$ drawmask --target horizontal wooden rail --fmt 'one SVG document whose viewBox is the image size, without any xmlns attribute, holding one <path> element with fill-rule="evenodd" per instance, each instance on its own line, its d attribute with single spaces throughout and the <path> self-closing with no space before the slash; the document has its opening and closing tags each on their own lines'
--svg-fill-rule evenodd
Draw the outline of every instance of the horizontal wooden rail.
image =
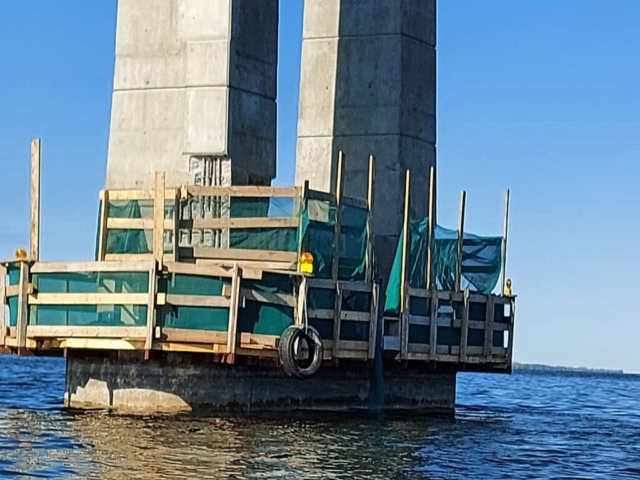
<svg viewBox="0 0 640 480">
<path fill-rule="evenodd" d="M 252 301 L 269 304 L 273 304 L 282 306 L 296 308 L 296 298 L 292 295 L 264 292 L 248 289 L 241 289 L 240 298 L 244 300 Z"/>
<path fill-rule="evenodd" d="M 158 305 L 168 304 L 180 307 L 193 307 L 216 308 L 230 308 L 230 299 L 223 296 L 188 295 L 160 294 L 158 296 Z"/>
<path fill-rule="evenodd" d="M 135 200 L 142 201 L 153 201 L 155 195 L 153 189 L 147 190 L 132 189 L 130 190 L 108 190 L 108 201 L 131 201 Z M 165 189 L 165 199 L 172 199 L 176 197 L 177 193 L 177 189 L 170 188 L 172 189 Z M 103 191 L 101 194 L 101 198 L 105 197 Z"/>
<path fill-rule="evenodd" d="M 130 327 L 126 326 L 118 327 L 97 327 L 75 326 L 47 326 L 31 325 L 27 327 L 27 337 L 32 338 L 110 338 L 133 339 L 145 339 L 146 327 Z"/>
<path fill-rule="evenodd" d="M 342 310 L 340 317 L 341 321 L 364 322 L 369 322 L 371 318 L 371 312 L 366 312 L 348 311 Z M 333 320 L 335 315 L 334 310 L 330 309 L 320 309 L 318 310 L 309 310 L 308 315 L 308 319 L 327 320 Z"/>
<path fill-rule="evenodd" d="M 58 273 L 133 273 L 149 272 L 154 263 L 150 260 L 141 262 L 132 261 L 112 262 L 80 262 L 58 263 L 35 263 L 31 268 L 31 274 Z"/>
<path fill-rule="evenodd" d="M 205 247 L 197 247 L 193 248 L 190 247 L 186 248 L 180 248 L 180 258 L 212 259 L 246 261 L 254 261 L 277 262 L 296 264 L 298 261 L 298 253 L 294 252 L 242 249 L 225 249 Z"/>
<path fill-rule="evenodd" d="M 152 231 L 154 228 L 154 218 L 107 218 L 107 229 L 110 230 L 114 229 L 119 230 L 147 230 Z M 174 221 L 171 219 L 164 219 L 164 230 L 174 230 Z"/>
<path fill-rule="evenodd" d="M 180 220 L 180 229 L 210 229 L 214 230 L 221 229 L 254 229 L 297 228 L 300 223 L 300 218 L 296 217 L 278 217 L 276 218 L 260 217 L 254 218 L 209 218 L 186 220 Z"/>
<path fill-rule="evenodd" d="M 302 187 L 273 187 L 251 186 L 236 186 L 228 187 L 206 186 L 186 186 L 186 192 L 190 195 L 196 197 L 236 197 L 259 198 L 294 198 L 302 196 Z"/>
<path fill-rule="evenodd" d="M 343 292 L 356 292 L 371 293 L 372 289 L 372 284 L 358 281 L 338 281 L 331 279 L 309 279 L 309 288 L 322 289 L 328 289 L 335 290 L 338 284 Z"/>
<path fill-rule="evenodd" d="M 148 293 L 40 293 L 38 294 L 30 295 L 28 301 L 29 305 L 44 305 L 55 306 L 78 305 L 148 305 Z"/>
</svg>

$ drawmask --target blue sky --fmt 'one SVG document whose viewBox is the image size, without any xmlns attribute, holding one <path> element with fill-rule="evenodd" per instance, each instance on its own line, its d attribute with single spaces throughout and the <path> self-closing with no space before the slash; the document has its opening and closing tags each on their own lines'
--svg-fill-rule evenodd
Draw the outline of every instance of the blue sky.
<svg viewBox="0 0 640 480">
<path fill-rule="evenodd" d="M 501 234 L 504 189 L 510 187 L 513 193 L 509 269 L 519 299 L 515 356 L 517 361 L 616 368 L 640 372 L 640 319 L 635 271 L 640 269 L 639 189 L 640 181 L 640 36 L 637 29 L 640 7 L 638 0 L 444 0 L 439 5 L 438 86 L 439 221 L 446 226 L 456 226 L 459 191 L 468 190 L 468 229 L 478 233 Z M 28 244 L 29 192 L 29 142 L 32 137 L 43 137 L 43 256 L 44 260 L 91 259 L 94 247 L 98 191 L 104 186 L 114 57 L 116 0 L 4 1 L 0 23 L 0 258 L 10 258 L 16 247 Z M 303 0 L 281 0 L 281 43 L 279 97 L 279 184 L 293 182 Z"/>
</svg>

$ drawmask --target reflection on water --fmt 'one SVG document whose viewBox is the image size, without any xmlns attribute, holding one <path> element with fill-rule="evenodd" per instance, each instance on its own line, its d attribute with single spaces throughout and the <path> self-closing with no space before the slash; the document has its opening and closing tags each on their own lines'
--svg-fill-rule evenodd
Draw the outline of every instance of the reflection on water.
<svg viewBox="0 0 640 480">
<path fill-rule="evenodd" d="M 60 409 L 63 387 L 64 362 L 56 360 L 1 358 L 0 363 L 0 478 L 29 477 L 45 478 L 164 479 L 190 478 L 287 479 L 380 479 L 403 478 L 439 479 L 462 478 L 637 478 L 640 474 L 640 449 L 634 438 L 640 430 L 640 382 L 634 377 L 611 377 L 516 375 L 512 377 L 464 375 L 459 378 L 458 414 L 455 419 L 335 417 L 294 418 L 252 417 L 219 418 L 177 417 L 122 417 L 105 414 L 68 413 Z"/>
</svg>

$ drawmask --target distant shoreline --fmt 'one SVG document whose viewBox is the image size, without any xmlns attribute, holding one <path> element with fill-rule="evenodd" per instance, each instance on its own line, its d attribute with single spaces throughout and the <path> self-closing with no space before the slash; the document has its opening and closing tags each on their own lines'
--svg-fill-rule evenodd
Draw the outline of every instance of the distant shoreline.
<svg viewBox="0 0 640 480">
<path fill-rule="evenodd" d="M 620 375 L 626 373 L 622 370 L 576 367 L 553 366 L 538 364 L 529 364 L 513 363 L 513 370 L 519 372 L 561 372 L 584 373 L 611 374 L 609 375 Z"/>
</svg>

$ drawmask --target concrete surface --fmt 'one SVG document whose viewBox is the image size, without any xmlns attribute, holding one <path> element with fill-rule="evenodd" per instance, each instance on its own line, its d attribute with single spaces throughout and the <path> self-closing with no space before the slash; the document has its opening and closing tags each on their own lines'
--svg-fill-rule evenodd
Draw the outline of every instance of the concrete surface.
<svg viewBox="0 0 640 480">
<path fill-rule="evenodd" d="M 383 277 L 389 270 L 402 223 L 405 176 L 406 168 L 412 171 L 412 211 L 414 216 L 425 216 L 428 210 L 429 170 L 436 162 L 436 0 L 305 0 L 304 31 L 298 136 L 296 182 L 301 185 L 307 179 L 313 189 L 336 191 L 337 152 L 342 149 L 346 155 L 345 195 L 366 198 L 368 162 L 369 155 L 374 154 L 377 160 L 374 222 L 380 271 Z"/>
<path fill-rule="evenodd" d="M 107 188 L 152 188 L 154 171 L 166 170 L 169 187 L 193 183 L 194 174 L 189 169 L 191 158 L 232 159 L 234 184 L 269 184 L 276 172 L 276 101 L 278 29 L 278 0 L 118 0 L 115 76 L 107 172 Z"/>
<path fill-rule="evenodd" d="M 299 380 L 288 377 L 279 369 L 260 367 L 228 366 L 206 362 L 202 357 L 179 354 L 169 355 L 161 360 L 143 361 L 142 356 L 134 353 L 108 358 L 91 357 L 79 352 L 70 352 L 67 363 L 65 405 L 72 408 L 89 409 L 107 409 L 123 413 L 226 412 L 266 412 L 299 410 L 338 411 L 380 409 L 390 411 L 419 411 L 427 413 L 452 414 L 455 407 L 455 374 L 434 374 L 397 370 L 385 376 L 382 403 L 373 398 L 371 392 L 371 377 L 369 368 L 323 368 L 313 379 Z"/>
</svg>

